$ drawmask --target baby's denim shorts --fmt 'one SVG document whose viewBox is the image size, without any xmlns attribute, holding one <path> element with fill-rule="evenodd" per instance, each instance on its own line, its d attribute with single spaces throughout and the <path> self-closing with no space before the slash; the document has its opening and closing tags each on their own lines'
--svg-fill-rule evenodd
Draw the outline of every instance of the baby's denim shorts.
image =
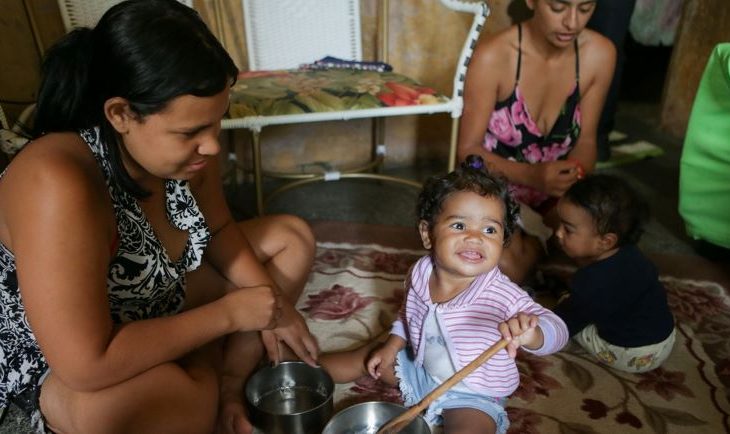
<svg viewBox="0 0 730 434">
<path fill-rule="evenodd" d="M 509 426 L 509 419 L 504 407 L 507 398 L 498 398 L 457 390 L 452 388 L 439 397 L 429 406 L 424 415 L 424 419 L 430 426 L 443 425 L 443 420 L 441 415 L 444 410 L 459 408 L 470 408 L 479 410 L 490 416 L 496 422 L 496 434 L 505 434 Z M 395 373 L 399 380 L 399 386 L 404 399 L 404 405 L 408 407 L 415 405 L 425 396 L 439 385 L 426 371 L 422 366 L 416 366 L 409 349 L 405 348 L 399 352 L 396 360 Z"/>
</svg>

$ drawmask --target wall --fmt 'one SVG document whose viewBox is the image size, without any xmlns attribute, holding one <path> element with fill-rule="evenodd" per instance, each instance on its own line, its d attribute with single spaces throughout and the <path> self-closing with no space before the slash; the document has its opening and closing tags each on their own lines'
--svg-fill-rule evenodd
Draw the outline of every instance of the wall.
<svg viewBox="0 0 730 434">
<path fill-rule="evenodd" d="M 2 14 L 0 14 L 0 51 L 0 101 L 9 119 L 15 119 L 26 106 L 34 101 L 40 69 L 40 55 L 59 37 L 63 34 L 63 27 L 55 0 L 2 0 Z M 43 30 L 39 33 L 40 39 L 36 40 L 33 35 L 33 26 Z"/>
<path fill-rule="evenodd" d="M 660 121 L 662 129 L 677 137 L 684 137 L 693 101 L 703 72 L 712 50 L 717 43 L 730 41 L 730 5 L 728 0 L 684 0 L 683 12 L 676 38 L 665 84 Z"/>
</svg>

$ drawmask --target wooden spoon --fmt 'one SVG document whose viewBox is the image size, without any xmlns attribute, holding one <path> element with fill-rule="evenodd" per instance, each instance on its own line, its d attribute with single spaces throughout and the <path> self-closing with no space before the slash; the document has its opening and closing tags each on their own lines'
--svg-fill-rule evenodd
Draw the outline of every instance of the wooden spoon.
<svg viewBox="0 0 730 434">
<path fill-rule="evenodd" d="M 465 378 L 477 368 L 488 360 L 495 354 L 506 347 L 508 343 L 507 339 L 502 339 L 488 348 L 474 360 L 457 372 L 428 394 L 418 403 L 403 413 L 391 419 L 378 430 L 376 434 L 397 434 L 403 429 L 419 414 L 428 407 L 431 403 L 445 392 Z"/>
</svg>

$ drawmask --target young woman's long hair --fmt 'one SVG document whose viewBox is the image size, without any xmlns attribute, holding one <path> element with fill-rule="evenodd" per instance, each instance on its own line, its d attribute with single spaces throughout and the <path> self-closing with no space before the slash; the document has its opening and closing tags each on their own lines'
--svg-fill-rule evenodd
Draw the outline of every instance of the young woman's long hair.
<svg viewBox="0 0 730 434">
<path fill-rule="evenodd" d="M 106 12 L 94 29 L 83 28 L 74 30 L 57 43 L 45 56 L 34 124 L 34 136 L 60 131 L 76 131 L 83 128 L 99 127 L 102 140 L 108 148 L 115 183 L 136 197 L 145 197 L 148 193 L 132 180 L 122 164 L 119 136 L 104 116 L 104 103 L 111 97 L 122 97 L 129 101 L 133 112 L 141 117 L 161 111 L 173 98 L 188 94 L 202 97 L 215 95 L 234 83 L 238 71 L 231 58 L 200 17 L 196 11 L 174 0 L 129 0 L 113 7 Z"/>
</svg>

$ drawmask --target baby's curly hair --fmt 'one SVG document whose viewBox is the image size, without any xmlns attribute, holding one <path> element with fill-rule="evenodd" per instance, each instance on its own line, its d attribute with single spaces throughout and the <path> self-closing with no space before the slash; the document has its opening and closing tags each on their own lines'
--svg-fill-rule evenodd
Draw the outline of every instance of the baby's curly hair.
<svg viewBox="0 0 730 434">
<path fill-rule="evenodd" d="M 417 214 L 419 221 L 425 220 L 431 228 L 441 211 L 446 198 L 455 192 L 473 192 L 485 197 L 495 197 L 503 202 L 505 210 L 505 214 L 503 219 L 504 245 L 508 243 L 514 231 L 519 211 L 517 203 L 512 199 L 505 180 L 488 172 L 482 157 L 470 154 L 460 166 L 448 174 L 433 176 L 426 180 L 417 201 Z"/>
<path fill-rule="evenodd" d="M 626 181 L 613 175 L 601 174 L 594 174 L 586 177 L 572 185 L 562 198 L 586 210 L 592 218 L 598 232 L 601 236 L 610 233 L 616 234 L 618 247 L 637 243 L 642 235 L 650 214 L 646 201 L 635 192 Z"/>
</svg>

